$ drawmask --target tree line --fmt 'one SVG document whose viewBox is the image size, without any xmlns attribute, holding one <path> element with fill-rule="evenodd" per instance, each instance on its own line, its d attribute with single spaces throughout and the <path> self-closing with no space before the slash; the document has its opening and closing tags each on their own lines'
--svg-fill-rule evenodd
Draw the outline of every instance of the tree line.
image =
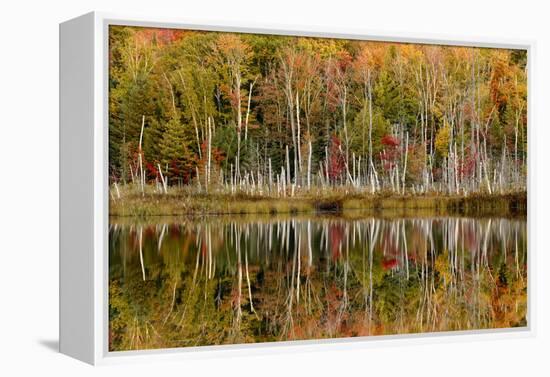
<svg viewBox="0 0 550 377">
<path fill-rule="evenodd" d="M 377 42 L 336 39 L 111 26 L 109 34 L 110 53 L 109 96 L 109 145 L 110 179 L 113 186 L 134 184 L 144 193 L 148 186 L 165 193 L 176 187 L 192 187 L 207 192 L 211 191 L 285 196 L 321 187 L 325 189 L 343 188 L 369 192 L 468 194 L 474 192 L 499 193 L 525 190 L 527 151 L 527 56 L 525 50 L 514 50 Z"/>
</svg>

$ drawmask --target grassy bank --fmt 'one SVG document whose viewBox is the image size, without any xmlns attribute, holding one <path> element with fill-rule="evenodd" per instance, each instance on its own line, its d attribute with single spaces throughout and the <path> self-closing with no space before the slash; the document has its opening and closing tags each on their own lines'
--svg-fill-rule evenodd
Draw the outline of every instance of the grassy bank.
<svg viewBox="0 0 550 377">
<path fill-rule="evenodd" d="M 233 195 L 215 194 L 193 194 L 183 191 L 166 194 L 131 192 L 124 193 L 119 199 L 112 195 L 110 202 L 110 215 L 123 217 L 176 216 L 226 214 L 286 214 L 334 212 L 339 213 L 349 210 L 361 210 L 362 213 L 383 216 L 440 215 L 487 216 L 524 216 L 527 211 L 527 197 L 526 192 L 502 194 L 477 194 L 465 196 L 417 195 L 398 196 L 389 194 L 370 195 L 366 194 L 346 194 L 304 195 L 297 197 L 276 198 L 238 194 Z"/>
</svg>

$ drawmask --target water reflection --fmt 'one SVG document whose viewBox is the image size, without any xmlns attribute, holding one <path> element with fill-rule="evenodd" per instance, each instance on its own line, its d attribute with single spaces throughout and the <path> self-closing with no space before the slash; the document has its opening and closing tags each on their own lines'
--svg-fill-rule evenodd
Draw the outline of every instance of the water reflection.
<svg viewBox="0 0 550 377">
<path fill-rule="evenodd" d="M 259 218 L 215 217 L 182 221 L 178 223 L 134 224 L 110 223 L 110 267 L 109 286 L 110 350 L 120 350 L 177 347 L 232 343 L 377 335 L 522 326 L 526 326 L 526 221 L 513 219 L 433 218 L 391 219 L 366 218 L 315 217 Z"/>
</svg>

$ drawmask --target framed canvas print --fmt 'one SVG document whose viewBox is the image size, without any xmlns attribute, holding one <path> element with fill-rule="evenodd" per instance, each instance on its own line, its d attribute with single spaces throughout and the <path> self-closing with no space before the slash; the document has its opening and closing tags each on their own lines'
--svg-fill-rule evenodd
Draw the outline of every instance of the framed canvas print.
<svg viewBox="0 0 550 377">
<path fill-rule="evenodd" d="M 529 79 L 532 44 L 524 42 L 438 39 L 342 30 L 296 29 L 144 19 L 93 13 L 60 24 L 60 350 L 89 363 L 161 357 L 180 357 L 224 353 L 284 352 L 299 347 L 346 347 L 443 339 L 459 334 L 466 338 L 524 336 L 532 333 L 530 251 L 528 247 L 530 115 Z"/>
</svg>

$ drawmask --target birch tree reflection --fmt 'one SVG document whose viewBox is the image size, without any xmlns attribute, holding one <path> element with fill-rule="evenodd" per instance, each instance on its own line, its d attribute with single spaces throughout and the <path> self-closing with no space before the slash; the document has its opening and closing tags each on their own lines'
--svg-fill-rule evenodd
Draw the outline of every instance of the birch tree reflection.
<svg viewBox="0 0 550 377">
<path fill-rule="evenodd" d="M 109 330 L 111 350 L 178 347 L 219 344 L 378 335 L 526 326 L 527 294 L 526 221 L 514 219 L 434 218 L 409 218 L 395 219 L 363 218 L 351 219 L 327 216 L 305 217 L 254 217 L 211 217 L 171 223 L 129 225 L 113 223 L 110 228 Z"/>
</svg>

